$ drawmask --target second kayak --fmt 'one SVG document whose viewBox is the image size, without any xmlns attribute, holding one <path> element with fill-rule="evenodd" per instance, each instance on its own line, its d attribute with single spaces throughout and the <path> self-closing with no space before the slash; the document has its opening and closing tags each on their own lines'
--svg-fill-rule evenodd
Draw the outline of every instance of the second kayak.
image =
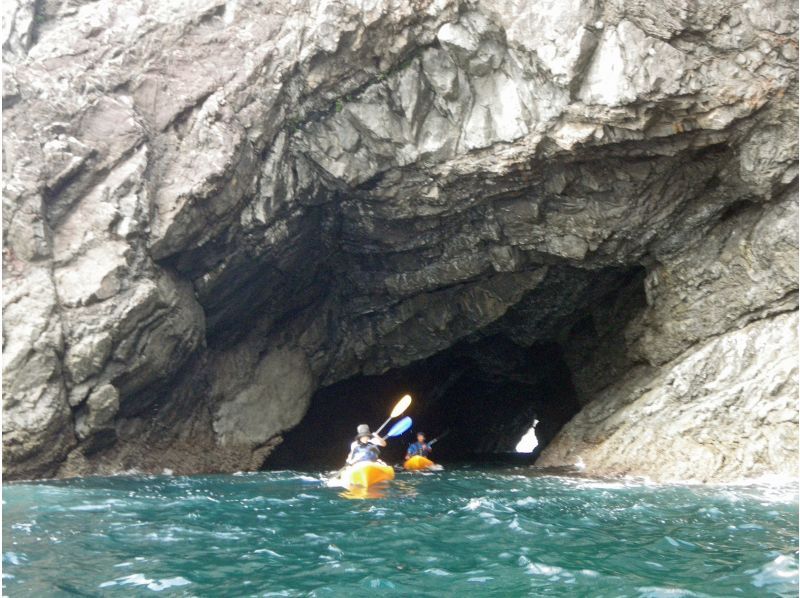
<svg viewBox="0 0 800 598">
<path fill-rule="evenodd" d="M 365 488 L 380 482 L 394 479 L 395 475 L 393 468 L 381 462 L 360 462 L 346 468 L 341 477 L 344 486 L 359 486 Z"/>
<path fill-rule="evenodd" d="M 422 456 L 417 455 L 411 457 L 405 461 L 403 467 L 407 470 L 418 470 L 427 469 L 432 467 L 436 464 L 434 462 Z"/>
</svg>

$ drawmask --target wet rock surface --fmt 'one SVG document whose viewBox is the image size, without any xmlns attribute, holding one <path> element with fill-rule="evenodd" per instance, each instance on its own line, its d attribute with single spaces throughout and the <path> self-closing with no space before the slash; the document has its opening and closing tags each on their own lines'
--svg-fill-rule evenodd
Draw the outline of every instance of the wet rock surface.
<svg viewBox="0 0 800 598">
<path fill-rule="evenodd" d="M 579 412 L 544 451 L 543 462 L 560 466 L 580 460 L 594 473 L 642 473 L 658 478 L 727 479 L 793 470 L 797 465 L 796 369 L 797 251 L 797 7 L 784 0 L 753 0 L 745 3 L 485 1 L 338 2 L 150 2 L 142 0 L 75 2 L 14 0 L 4 6 L 3 54 L 4 188 L 4 473 L 10 478 L 136 471 L 230 471 L 260 467 L 284 432 L 299 424 L 315 392 L 354 376 L 376 375 L 430 358 L 460 343 L 497 339 L 525 348 L 554 343 L 569 369 Z M 679 448 L 684 460 L 660 457 Z"/>
</svg>

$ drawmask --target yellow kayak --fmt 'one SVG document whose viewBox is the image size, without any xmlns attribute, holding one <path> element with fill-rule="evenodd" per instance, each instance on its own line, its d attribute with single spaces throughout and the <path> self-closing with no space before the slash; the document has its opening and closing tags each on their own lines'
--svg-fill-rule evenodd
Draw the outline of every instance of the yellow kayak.
<svg viewBox="0 0 800 598">
<path fill-rule="evenodd" d="M 346 468 L 341 477 L 342 482 L 347 486 L 359 486 L 365 488 L 380 482 L 394 479 L 395 475 L 393 468 L 383 463 L 377 462 L 360 462 Z"/>
<path fill-rule="evenodd" d="M 407 470 L 418 470 L 427 469 L 432 467 L 436 464 L 434 462 L 422 456 L 417 455 L 412 457 L 405 461 L 403 467 Z"/>
</svg>

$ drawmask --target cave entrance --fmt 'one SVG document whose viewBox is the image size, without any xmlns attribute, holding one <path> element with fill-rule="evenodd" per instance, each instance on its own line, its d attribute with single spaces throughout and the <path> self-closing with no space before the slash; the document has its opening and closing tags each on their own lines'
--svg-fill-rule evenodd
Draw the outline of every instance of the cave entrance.
<svg viewBox="0 0 800 598">
<path fill-rule="evenodd" d="M 304 469 L 335 468 L 341 466 L 359 423 L 367 423 L 374 428 L 386 418 L 395 402 L 408 392 L 415 399 L 407 413 L 415 420 L 412 429 L 401 437 L 390 442 L 381 454 L 388 463 L 400 463 L 406 447 L 417 431 L 424 431 L 430 440 L 448 430 L 448 435 L 435 446 L 433 458 L 439 462 L 482 461 L 515 455 L 518 441 L 536 419 L 537 450 L 525 456 L 530 463 L 558 431 L 580 408 L 560 346 L 554 342 L 537 343 L 529 347 L 518 346 L 503 335 L 459 342 L 449 349 L 424 360 L 374 376 L 357 376 L 319 390 L 312 398 L 310 409 L 300 424 L 285 435 L 283 442 L 264 463 L 268 469 Z"/>
<path fill-rule="evenodd" d="M 403 394 L 410 393 L 415 399 L 408 412 L 415 424 L 407 434 L 391 442 L 382 453 L 388 463 L 399 463 L 415 432 L 424 431 L 430 440 L 449 429 L 449 435 L 434 447 L 433 459 L 445 463 L 463 461 L 533 463 L 560 430 L 598 391 L 612 383 L 634 364 L 623 340 L 627 326 L 646 306 L 644 287 L 645 270 L 640 267 L 607 269 L 589 272 L 568 268 L 552 268 L 540 286 L 493 325 L 432 356 L 379 375 L 356 376 L 316 391 L 304 420 L 284 436 L 284 441 L 264 462 L 265 469 L 308 469 L 341 467 L 358 424 L 380 425 Z M 535 447 L 527 435 L 530 452 L 518 452 L 518 445 L 534 423 Z"/>
</svg>

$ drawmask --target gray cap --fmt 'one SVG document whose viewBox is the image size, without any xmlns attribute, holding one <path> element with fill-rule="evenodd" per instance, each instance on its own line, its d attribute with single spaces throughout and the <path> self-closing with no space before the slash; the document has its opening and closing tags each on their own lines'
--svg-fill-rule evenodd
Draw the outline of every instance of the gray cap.
<svg viewBox="0 0 800 598">
<path fill-rule="evenodd" d="M 357 427 L 357 433 L 358 437 L 371 435 L 370 429 L 368 425 L 364 424 L 362 424 Z"/>
</svg>

